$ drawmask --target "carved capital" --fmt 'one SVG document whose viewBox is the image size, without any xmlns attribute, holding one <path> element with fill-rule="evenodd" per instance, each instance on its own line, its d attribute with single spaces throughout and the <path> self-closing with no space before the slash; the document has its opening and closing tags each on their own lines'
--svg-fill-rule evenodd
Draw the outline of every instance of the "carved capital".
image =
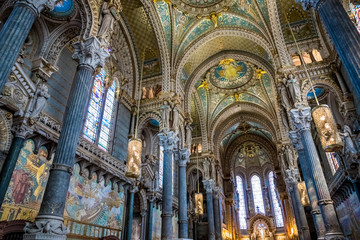
<svg viewBox="0 0 360 240">
<path fill-rule="evenodd" d="M 84 40 L 81 40 L 77 42 L 72 45 L 73 46 L 75 51 L 72 57 L 79 62 L 79 65 L 83 65 L 87 66 L 91 68 L 95 71 L 96 67 L 102 67 L 105 65 L 105 61 L 110 55 L 107 51 L 107 50 L 100 42 L 96 37 L 91 37 Z"/>
<path fill-rule="evenodd" d="M 300 150 L 304 150 L 304 147 L 301 141 L 300 136 L 298 133 L 299 132 L 294 131 L 290 131 L 289 134 L 289 136 L 293 145 L 298 151 Z"/>
<path fill-rule="evenodd" d="M 34 223 L 29 223 L 27 222 L 25 227 L 24 230 L 26 235 L 47 234 L 64 236 L 69 233 L 68 229 L 64 224 L 62 220 L 54 219 L 48 218 L 50 219 L 36 219 Z M 24 239 L 28 239 L 26 238 L 24 237 Z"/>
<path fill-rule="evenodd" d="M 212 191 L 214 187 L 214 180 L 210 179 L 206 180 L 203 180 L 203 184 L 205 189 L 207 193 L 212 193 Z"/>
<path fill-rule="evenodd" d="M 304 107 L 306 108 L 292 109 L 290 111 L 291 119 L 294 125 L 297 130 L 302 131 L 310 130 L 311 126 L 310 124 L 312 120 L 311 113 L 311 108 L 309 107 Z"/>
<path fill-rule="evenodd" d="M 290 168 L 286 170 L 285 169 L 286 177 L 285 179 L 286 181 L 289 185 L 296 184 L 298 183 L 300 177 L 299 170 L 296 168 Z"/>
<path fill-rule="evenodd" d="M 174 151 L 174 150 L 177 146 L 177 144 L 179 140 L 176 133 L 172 131 L 164 131 L 158 134 L 160 140 L 159 143 L 164 149 L 164 151 Z"/>
<path fill-rule="evenodd" d="M 190 161 L 190 153 L 189 149 L 185 148 L 183 149 L 181 149 L 180 152 L 179 165 L 179 167 L 186 167 L 188 162 Z"/>
<path fill-rule="evenodd" d="M 13 132 L 15 137 L 17 137 L 25 139 L 30 135 L 33 133 L 33 129 L 29 126 L 24 124 L 20 124 L 12 127 L 12 132 Z"/>
<path fill-rule="evenodd" d="M 58 0 L 19 0 L 21 1 L 17 1 L 16 5 L 24 5 L 30 8 L 35 12 L 37 16 L 40 16 L 40 14 L 43 10 L 47 10 L 50 11 L 54 9 L 56 2 L 58 2 Z"/>
<path fill-rule="evenodd" d="M 138 187 L 136 186 L 132 186 L 129 191 L 131 191 L 129 192 L 133 194 L 139 191 Z"/>
</svg>

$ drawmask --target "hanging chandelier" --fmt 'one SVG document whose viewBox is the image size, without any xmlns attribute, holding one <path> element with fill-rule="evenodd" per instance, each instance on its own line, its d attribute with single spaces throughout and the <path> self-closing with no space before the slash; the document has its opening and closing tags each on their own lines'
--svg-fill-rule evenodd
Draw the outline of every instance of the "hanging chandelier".
<svg viewBox="0 0 360 240">
<path fill-rule="evenodd" d="M 204 211 L 203 206 L 203 194 L 199 192 L 199 183 L 200 185 L 199 178 L 199 173 L 198 175 L 199 167 L 199 161 L 197 158 L 197 175 L 198 185 L 197 194 L 196 192 L 194 196 L 195 202 L 195 214 L 199 216 L 199 215 L 203 215 Z"/>
<path fill-rule="evenodd" d="M 323 148 L 325 152 L 333 152 L 341 150 L 343 146 L 343 144 L 337 129 L 336 123 L 330 108 L 327 105 L 323 104 L 320 105 L 313 85 L 307 68 L 295 36 L 288 20 L 287 22 L 299 54 L 301 61 L 303 65 L 315 99 L 317 106 L 312 109 L 312 116 Z"/>
<path fill-rule="evenodd" d="M 131 138 L 128 144 L 127 160 L 126 171 L 125 176 L 131 178 L 137 179 L 140 177 L 141 173 L 141 163 L 142 147 L 142 143 L 141 139 L 137 137 L 138 133 L 138 129 L 139 111 L 141 99 L 141 87 L 142 83 L 143 67 L 142 67 L 139 84 L 139 91 L 136 118 L 135 130 L 134 137 Z"/>
</svg>

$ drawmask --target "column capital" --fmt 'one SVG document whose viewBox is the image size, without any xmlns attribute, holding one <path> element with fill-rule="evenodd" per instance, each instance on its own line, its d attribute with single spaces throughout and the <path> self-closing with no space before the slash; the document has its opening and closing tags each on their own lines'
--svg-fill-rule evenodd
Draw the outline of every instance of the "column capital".
<svg viewBox="0 0 360 240">
<path fill-rule="evenodd" d="M 139 190 L 137 186 L 134 186 L 130 187 L 129 191 L 131 192 L 129 193 L 135 193 Z"/>
<path fill-rule="evenodd" d="M 285 170 L 286 176 L 285 180 L 289 185 L 296 184 L 297 184 L 300 176 L 299 171 L 297 168 L 290 168 Z"/>
<path fill-rule="evenodd" d="M 53 10 L 57 1 L 58 0 L 20 0 L 15 3 L 17 5 L 24 5 L 30 8 L 35 12 L 37 16 L 40 16 L 40 13 L 45 9 L 49 11 Z"/>
<path fill-rule="evenodd" d="M 190 160 L 190 152 L 188 148 L 183 148 L 185 149 L 181 149 L 180 152 L 179 165 L 179 167 L 186 167 L 187 164 Z"/>
<path fill-rule="evenodd" d="M 203 184 L 205 189 L 207 193 L 212 193 L 212 191 L 214 187 L 214 180 L 210 179 L 206 180 L 203 180 Z"/>
<path fill-rule="evenodd" d="M 316 9 L 326 0 L 296 0 L 297 3 L 301 3 L 304 9 L 308 9 L 312 7 L 314 7 Z"/>
<path fill-rule="evenodd" d="M 304 150 L 304 147 L 301 141 L 299 133 L 296 131 L 290 131 L 289 133 L 289 137 L 293 145 L 298 151 L 300 150 Z"/>
<path fill-rule="evenodd" d="M 303 108 L 299 108 L 291 109 L 290 111 L 291 119 L 294 125 L 297 130 L 302 131 L 310 130 L 311 126 L 310 124 L 312 120 L 311 113 L 311 108 L 309 107 L 305 107 Z"/>
<path fill-rule="evenodd" d="M 13 126 L 12 129 L 12 131 L 15 137 L 17 137 L 25 139 L 30 135 L 33 133 L 33 129 L 29 126 L 23 123 L 22 124 L 18 124 Z"/>
<path fill-rule="evenodd" d="M 102 67 L 105 65 L 105 61 L 110 55 L 107 51 L 105 47 L 106 46 L 101 45 L 100 41 L 95 37 L 89 37 L 89 38 L 76 42 L 71 46 L 73 46 L 75 51 L 72 57 L 73 59 L 78 60 L 79 64 L 79 65 L 83 65 L 87 66 L 91 68 L 95 71 L 96 67 Z"/>
<path fill-rule="evenodd" d="M 176 133 L 172 131 L 164 131 L 158 134 L 160 140 L 159 144 L 164 147 L 164 151 L 172 151 L 177 147 L 177 143 L 179 140 L 179 139 Z"/>
</svg>

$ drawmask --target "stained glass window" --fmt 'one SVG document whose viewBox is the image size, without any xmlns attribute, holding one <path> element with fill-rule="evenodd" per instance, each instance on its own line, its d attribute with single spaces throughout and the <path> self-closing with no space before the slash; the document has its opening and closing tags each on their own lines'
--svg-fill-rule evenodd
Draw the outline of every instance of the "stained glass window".
<svg viewBox="0 0 360 240">
<path fill-rule="evenodd" d="M 275 216 L 276 226 L 279 227 L 283 227 L 284 225 L 282 211 L 276 192 L 275 185 L 274 175 L 272 171 L 269 174 L 269 181 L 271 194 L 273 206 Z"/>
<path fill-rule="evenodd" d="M 350 8 L 352 11 L 353 17 L 356 24 L 356 27 L 359 32 L 360 32 L 360 5 L 354 5 L 350 3 Z"/>
<path fill-rule="evenodd" d="M 97 143 L 98 147 L 104 150 L 108 150 L 109 144 L 112 121 L 115 102 L 115 82 L 109 88 L 105 88 L 105 72 L 103 68 L 95 78 L 90 100 L 86 119 L 84 129 L 83 136 L 88 140 L 93 143 Z"/>
<path fill-rule="evenodd" d="M 262 188 L 260 178 L 256 175 L 254 175 L 251 179 L 252 189 L 254 204 L 255 209 L 256 213 L 260 213 L 265 214 L 265 211 L 263 199 Z"/>
<path fill-rule="evenodd" d="M 163 159 L 164 155 L 163 150 L 163 146 L 160 146 L 159 155 L 159 174 L 158 172 L 159 176 L 159 187 L 162 188 L 163 186 Z"/>
<path fill-rule="evenodd" d="M 240 176 L 236 176 L 236 180 L 237 190 L 239 197 L 239 215 L 240 229 L 247 229 L 246 218 L 246 212 L 245 199 L 243 182 L 241 177 Z"/>
<path fill-rule="evenodd" d="M 326 152 L 326 156 L 327 156 L 330 167 L 331 168 L 332 174 L 335 174 L 339 167 L 339 164 L 334 152 Z"/>
</svg>

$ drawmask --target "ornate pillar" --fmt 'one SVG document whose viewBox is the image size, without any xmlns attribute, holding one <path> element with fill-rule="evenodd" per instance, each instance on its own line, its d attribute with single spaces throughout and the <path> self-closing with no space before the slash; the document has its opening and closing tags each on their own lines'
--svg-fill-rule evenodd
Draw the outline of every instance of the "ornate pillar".
<svg viewBox="0 0 360 240">
<path fill-rule="evenodd" d="M 22 122 L 23 123 L 17 124 L 15 125 L 12 130 L 14 134 L 14 137 L 11 144 L 10 148 L 3 165 L 0 174 L 0 207 L 2 204 L 8 187 L 19 156 L 21 150 L 23 146 L 25 139 L 32 133 L 32 129 L 27 125 Z"/>
<path fill-rule="evenodd" d="M 168 240 L 172 239 L 173 235 L 172 218 L 173 214 L 172 207 L 173 200 L 172 195 L 172 183 L 173 185 L 172 176 L 172 162 L 173 152 L 177 145 L 178 139 L 177 135 L 172 131 L 165 130 L 158 135 L 160 139 L 160 145 L 163 146 L 164 159 L 163 174 L 163 182 L 162 205 L 163 203 L 162 213 L 161 218 L 162 216 L 161 240 Z"/>
<path fill-rule="evenodd" d="M 291 131 L 289 135 L 292 142 L 298 152 L 299 161 L 301 166 L 302 172 L 304 179 L 307 191 L 311 206 L 312 210 L 311 213 L 312 213 L 315 226 L 317 233 L 318 239 L 325 239 L 325 226 L 323 220 L 318 203 L 318 199 L 316 194 L 315 187 L 307 162 L 305 153 L 303 145 L 300 140 L 300 137 L 297 132 L 293 131 Z"/>
<path fill-rule="evenodd" d="M 108 52 L 102 47 L 100 43 L 94 36 L 83 41 L 74 44 L 75 51 L 73 58 L 78 60 L 79 64 L 75 75 L 73 88 L 67 104 L 67 109 L 64 120 L 55 155 L 40 210 L 34 224 L 29 225 L 25 227 L 25 232 L 24 239 L 65 239 L 68 232 L 67 228 L 63 225 L 63 216 L 66 198 L 73 166 L 79 137 L 82 127 L 86 106 L 92 85 L 93 81 L 93 77 L 96 67 L 104 65 L 105 58 L 109 56 Z"/>
<path fill-rule="evenodd" d="M 186 169 L 187 163 L 191 160 L 189 159 L 190 155 L 190 152 L 188 148 L 185 148 L 180 150 L 180 157 L 178 167 L 179 165 L 179 238 L 188 238 L 188 226 L 187 205 L 187 192 L 186 173 Z"/>
<path fill-rule="evenodd" d="M 132 230 L 133 215 L 134 199 L 135 192 L 139 191 L 138 190 L 138 188 L 134 186 L 133 185 L 129 191 L 128 203 L 127 212 L 126 226 L 125 233 L 125 240 L 131 240 Z"/>
<path fill-rule="evenodd" d="M 149 201 L 148 207 L 149 205 L 148 213 L 148 217 L 146 233 L 146 240 L 152 240 L 152 236 L 153 220 L 153 212 L 155 197 L 151 196 L 148 201 Z"/>
<path fill-rule="evenodd" d="M 288 190 L 290 194 L 291 200 L 293 206 L 295 217 L 296 222 L 299 233 L 300 240 L 304 240 L 311 239 L 311 237 L 308 224 L 306 217 L 305 211 L 301 201 L 301 197 L 297 186 L 298 185 L 299 173 L 298 169 L 297 169 L 291 168 L 293 169 L 289 169 L 285 170 L 286 174 L 286 181 Z"/>
<path fill-rule="evenodd" d="M 318 202 L 324 222 L 326 231 L 325 239 L 344 239 L 344 236 L 340 227 L 336 214 L 335 210 L 323 172 L 316 148 L 311 133 L 310 129 L 311 117 L 311 108 L 309 107 L 298 109 L 293 109 L 290 111 L 292 120 L 296 129 L 298 130 L 305 151 L 306 157 L 306 163 L 309 167 L 310 172 L 313 179 L 317 197 L 319 201 Z"/>
<path fill-rule="evenodd" d="M 341 60 L 349 76 L 349 84 L 352 91 L 353 95 L 356 100 L 354 102 L 359 102 L 360 98 L 360 71 L 359 67 L 360 57 L 360 51 L 353 51 L 360 48 L 360 36 L 349 17 L 346 11 L 342 5 L 342 2 L 338 0 L 296 0 L 302 3 L 305 8 L 313 6 L 318 12 L 326 29 L 330 36 L 335 46 Z M 358 113 L 360 113 L 360 104 L 356 106 Z"/>
<path fill-rule="evenodd" d="M 0 57 L 0 92 L 7 81 L 10 74 L 12 68 L 33 24 L 35 20 L 45 8 L 48 10 L 53 10 L 56 0 L 20 0 L 15 3 L 12 11 L 10 15 L 5 24 L 1 30 L 0 35 Z"/>
<path fill-rule="evenodd" d="M 213 201 L 214 207 L 214 220 L 215 232 L 215 236 L 216 240 L 222 240 L 222 234 L 221 219 L 220 204 L 220 200 L 221 196 L 220 187 L 215 187 L 214 190 L 214 197 Z"/>
<path fill-rule="evenodd" d="M 206 191 L 207 197 L 207 206 L 208 224 L 208 232 L 209 240 L 215 240 L 215 234 L 214 215 L 213 200 L 213 196 L 214 180 L 210 179 L 206 180 L 203 180 L 203 184 Z"/>
</svg>

